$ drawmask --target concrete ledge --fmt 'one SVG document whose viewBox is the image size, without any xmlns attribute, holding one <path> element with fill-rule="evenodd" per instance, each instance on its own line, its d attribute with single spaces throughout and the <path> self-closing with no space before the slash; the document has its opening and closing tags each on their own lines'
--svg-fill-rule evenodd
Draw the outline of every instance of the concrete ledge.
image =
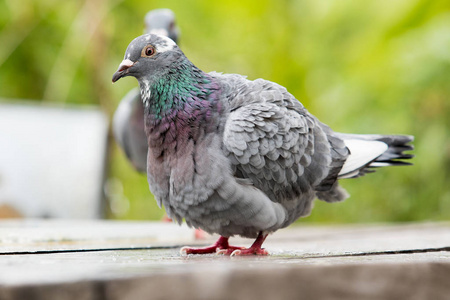
<svg viewBox="0 0 450 300">
<path fill-rule="evenodd" d="M 450 299 L 450 223 L 361 226 L 320 226 L 294 227 L 278 232 L 268 239 L 266 246 L 272 255 L 265 257 L 229 257 L 213 255 L 201 255 L 181 256 L 177 244 L 208 244 L 215 240 L 213 236 L 201 241 L 194 241 L 191 230 L 173 225 L 147 222 L 124 223 L 118 222 L 42 222 L 36 221 L 35 225 L 16 223 L 0 223 L 0 300 L 56 299 L 60 300 L 187 299 L 359 299 Z M 233 238 L 233 244 L 244 245 L 251 244 L 250 240 Z"/>
<path fill-rule="evenodd" d="M 367 299 L 406 299 L 410 300 L 427 299 L 449 299 L 450 291 L 450 263 L 430 263 L 373 264 L 324 266 L 257 267 L 252 269 L 232 268 L 202 270 L 169 274 L 155 274 L 134 278 L 110 280 L 99 280 L 60 284 L 1 287 L 0 292 L 0 300 L 38 299 L 85 300 L 154 299 L 246 299 L 250 300 L 279 299 L 352 299 L 356 300 Z"/>
</svg>

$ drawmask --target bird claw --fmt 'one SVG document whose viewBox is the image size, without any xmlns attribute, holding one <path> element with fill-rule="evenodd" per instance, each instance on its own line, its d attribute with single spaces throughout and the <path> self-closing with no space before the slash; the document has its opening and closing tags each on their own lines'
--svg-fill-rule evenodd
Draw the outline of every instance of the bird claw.
<svg viewBox="0 0 450 300">
<path fill-rule="evenodd" d="M 242 248 L 232 247 L 234 248 L 224 249 L 218 249 L 215 254 L 222 255 L 229 255 L 230 257 L 243 256 L 256 255 L 261 256 L 265 256 L 269 254 L 267 250 L 259 248 Z"/>
<path fill-rule="evenodd" d="M 186 246 L 185 246 L 181 248 L 180 251 L 180 255 L 187 255 L 190 253 L 188 253 L 191 248 Z"/>
<path fill-rule="evenodd" d="M 198 254 L 215 253 L 218 255 L 230 255 L 232 251 L 235 251 L 235 248 L 231 249 L 223 248 L 208 248 L 208 251 L 205 251 L 204 248 L 193 248 L 186 246 L 185 246 L 180 249 L 180 255 Z"/>
<path fill-rule="evenodd" d="M 217 255 L 227 255 L 228 250 L 226 249 L 217 249 L 216 252 Z"/>
<path fill-rule="evenodd" d="M 267 255 L 270 253 L 261 247 L 261 245 L 268 234 L 263 235 L 261 232 L 252 246 L 248 248 L 232 246 L 228 244 L 228 238 L 220 237 L 218 241 L 212 245 L 207 247 L 198 248 L 194 248 L 185 246 L 180 249 L 180 255 L 199 254 L 210 254 L 215 253 L 218 255 L 240 256 L 247 255 Z"/>
<path fill-rule="evenodd" d="M 212 254 L 217 252 L 219 248 L 218 246 L 214 245 L 210 246 L 197 248 L 185 246 L 180 249 L 180 253 L 181 255 L 198 254 Z"/>
<path fill-rule="evenodd" d="M 239 249 L 233 251 L 230 256 L 232 257 L 239 256 L 247 256 L 252 255 L 265 256 L 269 255 L 269 252 L 266 250 L 262 248 L 255 248 L 249 247 L 251 248 Z"/>
</svg>

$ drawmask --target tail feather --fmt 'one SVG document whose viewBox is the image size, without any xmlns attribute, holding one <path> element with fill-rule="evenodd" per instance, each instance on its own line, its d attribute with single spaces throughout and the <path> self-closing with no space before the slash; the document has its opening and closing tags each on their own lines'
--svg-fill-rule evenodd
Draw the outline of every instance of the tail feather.
<svg viewBox="0 0 450 300">
<path fill-rule="evenodd" d="M 352 169 L 342 169 L 346 172 L 339 173 L 339 178 L 352 178 L 361 176 L 367 173 L 374 172 L 376 168 L 387 166 L 395 166 L 410 165 L 412 164 L 403 160 L 413 159 L 414 155 L 403 152 L 414 150 L 414 146 L 408 143 L 414 141 L 414 136 L 404 135 L 373 135 L 345 134 L 337 133 L 338 137 L 344 140 L 344 142 L 357 140 L 371 142 L 381 142 L 387 145 L 387 149 L 375 157 L 369 157 L 367 162 L 363 161 L 361 165 L 357 165 Z M 349 147 L 350 153 L 350 158 L 352 155 L 352 147 Z M 375 147 L 380 143 L 372 143 Z M 353 149 L 354 152 L 360 151 L 358 149 Z M 366 143 L 369 148 L 371 143 Z M 359 155 L 357 153 L 353 153 L 353 155 Z"/>
</svg>

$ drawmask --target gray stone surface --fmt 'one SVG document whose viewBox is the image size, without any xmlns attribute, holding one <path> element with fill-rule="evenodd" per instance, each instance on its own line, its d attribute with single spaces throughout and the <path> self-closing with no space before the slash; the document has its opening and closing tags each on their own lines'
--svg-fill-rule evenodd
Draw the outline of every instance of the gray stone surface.
<svg viewBox="0 0 450 300">
<path fill-rule="evenodd" d="M 180 256 L 177 248 L 162 249 L 157 247 L 190 244 L 208 244 L 216 238 L 210 237 L 203 241 L 194 241 L 192 230 L 171 224 L 128 222 L 102 222 L 32 221 L 35 223 L 22 223 L 0 222 L 0 299 L 10 300 L 23 299 L 195 299 L 427 299 L 450 299 L 450 223 L 362 226 L 315 226 L 293 227 L 279 232 L 269 237 L 265 246 L 273 255 L 266 257 L 228 257 L 213 255 Z M 232 244 L 251 245 L 251 240 L 235 238 Z"/>
<path fill-rule="evenodd" d="M 194 231 L 185 226 L 178 226 L 172 223 L 150 222 L 123 222 L 111 221 L 54 219 L 50 220 L 28 219 L 24 220 L 18 220 L 0 221 L 0 253 L 48 251 L 67 250 L 82 250 L 116 248 L 129 247 L 127 248 L 140 247 L 171 246 L 194 241 Z"/>
</svg>

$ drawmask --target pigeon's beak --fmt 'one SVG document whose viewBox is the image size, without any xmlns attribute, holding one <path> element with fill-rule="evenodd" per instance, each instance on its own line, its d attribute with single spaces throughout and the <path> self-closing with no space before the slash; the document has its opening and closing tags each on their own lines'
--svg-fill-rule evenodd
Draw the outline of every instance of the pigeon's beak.
<svg viewBox="0 0 450 300">
<path fill-rule="evenodd" d="M 114 83 L 121 78 L 125 76 L 129 73 L 129 68 L 133 66 L 136 63 L 128 59 L 124 59 L 119 66 L 118 70 L 115 72 L 112 78 L 112 82 Z"/>
</svg>

